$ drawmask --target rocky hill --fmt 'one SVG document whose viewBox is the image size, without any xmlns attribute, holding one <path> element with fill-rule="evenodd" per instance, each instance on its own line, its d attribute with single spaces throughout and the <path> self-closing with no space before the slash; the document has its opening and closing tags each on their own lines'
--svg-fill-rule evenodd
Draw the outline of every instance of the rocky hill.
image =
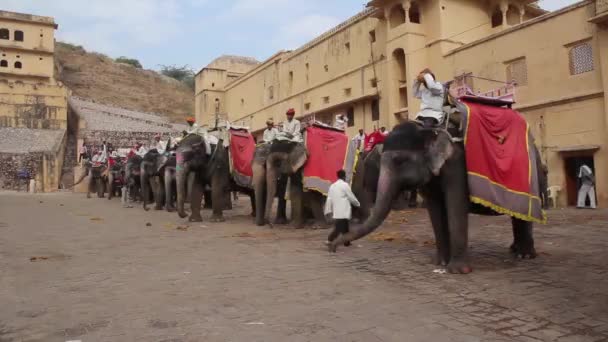
<svg viewBox="0 0 608 342">
<path fill-rule="evenodd" d="M 72 90 L 73 95 L 109 105 L 117 106 L 136 111 L 140 111 L 167 115 L 172 122 L 183 122 L 186 117 L 194 114 L 194 93 L 192 89 L 180 82 L 153 71 L 140 69 L 127 64 L 117 63 L 112 59 L 104 55 L 85 51 L 82 47 L 58 42 L 55 48 L 57 72 L 58 78 Z"/>
</svg>

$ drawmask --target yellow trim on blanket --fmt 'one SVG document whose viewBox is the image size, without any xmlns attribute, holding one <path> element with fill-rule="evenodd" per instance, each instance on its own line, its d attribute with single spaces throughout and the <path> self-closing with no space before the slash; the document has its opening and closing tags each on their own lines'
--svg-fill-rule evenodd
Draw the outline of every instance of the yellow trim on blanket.
<svg viewBox="0 0 608 342">
<path fill-rule="evenodd" d="M 506 215 L 517 218 L 524 221 L 533 222 L 541 224 L 546 224 L 547 220 L 546 213 L 541 210 L 541 213 L 543 217 L 541 220 L 530 215 L 525 215 L 508 209 L 497 205 L 481 198 L 474 196 L 470 196 L 470 201 L 477 204 L 487 207 L 493 210 L 498 213 Z"/>
<path fill-rule="evenodd" d="M 465 103 L 463 102 L 467 112 L 466 114 L 466 118 L 467 122 L 464 139 L 464 145 L 468 144 L 467 143 L 469 130 L 470 119 L 471 113 L 469 106 Z"/>
<path fill-rule="evenodd" d="M 356 173 L 356 168 L 359 161 L 359 156 L 361 152 L 358 148 L 355 153 L 354 162 L 353 162 L 351 178 L 349 184 L 352 188 L 352 183 L 355 175 Z"/>
</svg>

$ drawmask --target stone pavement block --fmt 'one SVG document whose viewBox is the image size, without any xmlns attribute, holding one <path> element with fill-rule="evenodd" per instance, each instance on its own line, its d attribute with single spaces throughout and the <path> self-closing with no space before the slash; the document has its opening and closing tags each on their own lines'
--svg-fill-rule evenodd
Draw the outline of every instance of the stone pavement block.
<svg viewBox="0 0 608 342">
<path fill-rule="evenodd" d="M 581 212 L 567 210 L 549 214 L 550 223 L 534 232 L 541 254 L 535 261 L 509 259 L 507 248 L 511 239 L 508 218 L 471 216 L 471 229 L 471 259 L 475 272 L 466 276 L 436 275 L 429 261 L 434 251 L 420 243 L 360 242 L 361 247 L 341 250 L 331 256 L 320 244 L 327 231 L 258 228 L 251 225 L 247 203 L 239 203 L 240 212 L 227 212 L 227 223 L 195 225 L 185 232 L 163 227 L 167 224 L 175 226 L 187 224 L 172 213 L 121 209 L 119 201 L 83 200 L 81 195 L 54 194 L 30 196 L 0 195 L 0 219 L 10 227 L 0 233 L 0 307 L 19 307 L 18 314 L 0 309 L 0 339 L 30 337 L 40 340 L 66 342 L 66 332 L 78 339 L 108 341 L 160 340 L 201 341 L 334 341 L 338 338 L 390 341 L 496 341 L 606 340 L 608 332 L 601 323 L 608 321 L 608 313 L 597 303 L 608 302 L 608 284 L 602 254 L 608 245 L 608 211 Z M 433 239 L 426 212 L 414 209 L 410 214 L 407 234 L 419 242 Z M 23 209 L 35 206 L 38 214 L 25 222 Z M 381 230 L 403 232 L 403 228 L 385 223 Z M 32 256 L 48 256 L 48 260 L 29 262 Z M 91 222 L 92 212 L 104 221 Z M 579 279 L 594 279 L 590 286 Z M 234 237 L 248 232 L 249 238 Z M 261 326 L 247 324 L 263 321 Z"/>
</svg>

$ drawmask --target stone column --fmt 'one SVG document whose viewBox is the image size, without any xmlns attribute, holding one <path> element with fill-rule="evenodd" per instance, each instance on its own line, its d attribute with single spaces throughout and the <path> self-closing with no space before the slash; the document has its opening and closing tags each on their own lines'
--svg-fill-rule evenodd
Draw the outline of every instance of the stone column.
<svg viewBox="0 0 608 342">
<path fill-rule="evenodd" d="M 391 29 L 390 24 L 390 8 L 386 7 L 384 9 L 384 17 L 386 24 L 387 34 L 387 36 Z"/>
<path fill-rule="evenodd" d="M 404 8 L 405 16 L 405 22 L 408 23 L 410 22 L 409 15 L 409 11 L 411 7 L 411 0 L 403 0 L 402 5 L 403 10 Z"/>
<path fill-rule="evenodd" d="M 519 8 L 520 19 L 520 23 L 523 23 L 524 21 L 525 11 L 525 7 L 520 5 Z"/>
<path fill-rule="evenodd" d="M 508 7 L 509 5 L 507 0 L 501 0 L 500 5 L 500 11 L 501 9 L 503 19 L 502 24 L 503 28 L 507 28 L 508 26 L 507 21 L 507 17 Z"/>
</svg>

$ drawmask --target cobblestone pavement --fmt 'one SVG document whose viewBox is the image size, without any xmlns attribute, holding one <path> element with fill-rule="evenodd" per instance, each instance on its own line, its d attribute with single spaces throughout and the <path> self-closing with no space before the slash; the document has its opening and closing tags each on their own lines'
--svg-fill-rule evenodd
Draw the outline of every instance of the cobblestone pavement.
<svg viewBox="0 0 608 342">
<path fill-rule="evenodd" d="M 508 218 L 472 216 L 470 245 L 474 272 L 467 276 L 435 273 L 430 260 L 435 251 L 425 210 L 395 212 L 377 234 L 331 256 L 321 244 L 328 231 L 253 227 L 244 197 L 226 224 L 187 224 L 174 214 L 121 208 L 118 202 L 71 194 L 27 195 L 2 193 L 0 199 L 0 341 L 358 341 L 607 341 L 608 333 L 608 210 L 557 210 L 549 212 L 550 223 L 535 230 L 539 258 L 531 261 L 512 260 L 507 250 L 511 237 Z"/>
</svg>

